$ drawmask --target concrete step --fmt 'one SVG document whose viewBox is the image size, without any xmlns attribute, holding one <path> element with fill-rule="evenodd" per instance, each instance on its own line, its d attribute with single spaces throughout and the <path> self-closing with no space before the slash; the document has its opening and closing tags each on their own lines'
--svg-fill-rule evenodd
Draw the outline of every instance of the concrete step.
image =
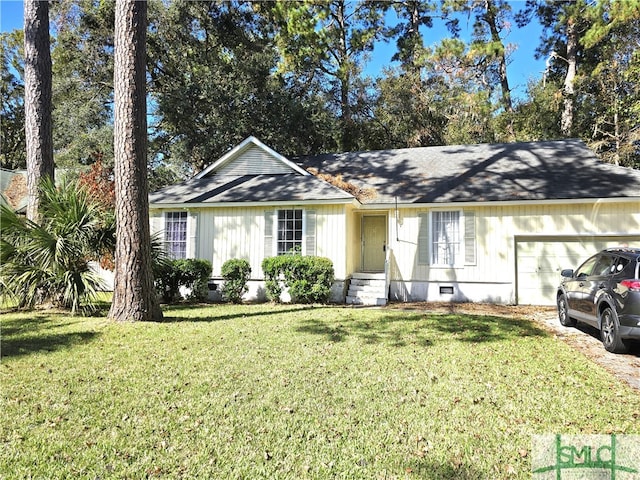
<svg viewBox="0 0 640 480">
<path fill-rule="evenodd" d="M 381 280 L 385 281 L 385 274 L 383 273 L 374 273 L 360 272 L 356 272 L 352 274 L 352 279 L 360 279 Z"/>
<path fill-rule="evenodd" d="M 359 286 L 361 285 L 378 286 L 384 289 L 386 283 L 384 279 L 380 280 L 376 279 L 370 279 L 352 278 L 350 284 Z"/>
<path fill-rule="evenodd" d="M 387 301 L 385 297 L 365 296 L 355 296 L 347 295 L 346 300 L 346 304 L 357 305 L 375 305 L 382 306 L 386 305 Z"/>
<path fill-rule="evenodd" d="M 380 296 L 385 297 L 385 290 L 384 286 L 356 285 L 349 285 L 349 295 L 366 294 L 375 294 L 376 296 Z"/>
<path fill-rule="evenodd" d="M 345 300 L 347 304 L 358 305 L 377 305 L 382 306 L 387 304 L 386 293 L 386 281 L 384 273 L 355 272 L 352 276 L 349 286 L 348 292 Z"/>
</svg>

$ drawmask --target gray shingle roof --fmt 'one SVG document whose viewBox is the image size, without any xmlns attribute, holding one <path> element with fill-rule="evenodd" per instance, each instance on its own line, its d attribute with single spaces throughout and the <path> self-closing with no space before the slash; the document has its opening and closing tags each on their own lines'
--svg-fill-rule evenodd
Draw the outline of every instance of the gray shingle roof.
<svg viewBox="0 0 640 480">
<path fill-rule="evenodd" d="M 304 168 L 316 168 L 319 172 L 334 175 L 363 189 L 373 189 L 376 196 L 362 202 L 371 204 L 410 203 L 428 203 L 557 200 L 628 197 L 640 198 L 640 171 L 601 162 L 579 139 L 541 142 L 427 147 L 300 157 L 294 161 Z M 213 174 L 200 179 L 194 178 L 150 194 L 151 204 L 263 202 L 349 201 L 353 199 L 350 194 L 331 185 L 316 177 L 293 173 L 282 175 L 273 174 L 234 176 Z"/>
<path fill-rule="evenodd" d="M 396 199 L 402 203 L 427 203 L 597 198 L 618 197 L 640 197 L 640 171 L 603 163 L 579 139 L 544 142 L 443 146 L 323 155 L 295 159 L 302 166 L 317 168 L 321 173 L 342 174 L 344 179 L 360 187 L 376 189 L 377 196 L 365 203 L 392 203 Z"/>
<path fill-rule="evenodd" d="M 349 194 L 311 175 L 287 174 L 283 175 L 250 175 L 240 176 L 212 175 L 199 179 L 193 178 L 182 183 L 164 188 L 150 195 L 150 204 L 200 203 L 257 202 L 279 202 L 327 200 L 332 201 L 350 201 L 354 198 Z"/>
</svg>

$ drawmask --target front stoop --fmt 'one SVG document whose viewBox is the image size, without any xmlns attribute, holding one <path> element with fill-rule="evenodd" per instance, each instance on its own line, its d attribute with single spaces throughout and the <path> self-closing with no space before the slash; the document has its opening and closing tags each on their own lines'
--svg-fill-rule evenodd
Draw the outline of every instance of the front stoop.
<svg viewBox="0 0 640 480">
<path fill-rule="evenodd" d="M 367 273 L 359 272 L 353 274 L 350 283 L 348 292 L 346 298 L 346 303 L 354 305 L 377 305 L 381 306 L 386 305 L 387 301 L 385 275 L 384 273 Z"/>
</svg>

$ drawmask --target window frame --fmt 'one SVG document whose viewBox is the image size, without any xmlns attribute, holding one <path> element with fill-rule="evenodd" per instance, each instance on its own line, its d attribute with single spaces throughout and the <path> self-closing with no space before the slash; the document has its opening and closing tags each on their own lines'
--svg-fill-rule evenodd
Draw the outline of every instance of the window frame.
<svg viewBox="0 0 640 480">
<path fill-rule="evenodd" d="M 298 243 L 300 248 L 297 254 L 304 255 L 316 255 L 317 245 L 317 213 L 315 209 L 308 209 L 300 207 L 292 207 L 290 208 L 278 208 L 264 211 L 265 225 L 265 257 L 292 254 L 289 252 L 279 251 L 279 245 L 283 242 L 293 242 Z M 301 236 L 300 240 L 295 240 L 295 233 L 293 240 L 280 240 L 279 223 L 280 213 L 289 211 L 301 211 Z M 294 217 L 293 221 L 296 221 Z"/>
<path fill-rule="evenodd" d="M 304 209 L 298 208 L 293 208 L 289 209 L 277 209 L 274 216 L 275 252 L 276 256 L 294 254 L 298 252 L 303 255 L 305 231 L 305 220 Z M 281 238 L 281 234 L 292 234 L 292 238 Z M 293 224 L 293 228 L 289 229 L 288 226 L 289 222 Z M 284 244 L 284 251 L 280 249 L 281 244 Z M 299 233 L 300 238 L 296 239 L 296 233 Z M 282 213 L 286 214 L 284 218 L 280 218 Z M 289 243 L 293 246 L 290 248 L 286 248 Z M 292 214 L 292 218 L 287 217 L 290 212 Z M 296 218 L 299 212 L 300 219 Z M 282 223 L 285 228 L 281 230 Z M 296 227 L 299 220 L 299 228 Z"/>
<path fill-rule="evenodd" d="M 461 209 L 452 210 L 448 209 L 430 211 L 429 247 L 430 255 L 429 254 L 430 265 L 437 267 L 452 267 L 464 265 L 464 259 L 460 260 L 464 255 L 463 251 L 464 245 L 464 220 L 463 213 Z M 457 250 L 452 252 L 453 257 L 453 261 L 448 263 L 442 262 L 440 258 L 437 258 L 437 252 L 435 235 L 436 231 L 436 217 L 443 214 L 457 214 L 456 224 L 456 230 L 457 238 L 455 242 L 447 241 L 445 245 L 457 244 Z"/>
<path fill-rule="evenodd" d="M 418 234 L 416 258 L 417 264 L 437 268 L 460 268 L 477 265 L 477 237 L 476 214 L 474 210 L 443 208 L 438 208 L 418 213 Z M 446 213 L 457 213 L 457 241 L 458 247 L 452 263 L 442 263 L 440 258 L 436 258 L 435 239 L 435 226 L 438 214 Z"/>
<path fill-rule="evenodd" d="M 165 211 L 163 216 L 164 222 L 164 249 L 166 254 L 172 259 L 184 259 L 188 258 L 189 228 L 189 213 L 185 210 L 173 210 L 169 211 Z M 169 223 L 176 225 L 183 223 L 184 224 L 183 231 L 177 232 L 178 233 L 184 233 L 184 239 L 170 239 L 169 236 L 172 233 L 176 234 L 176 230 L 171 231 L 169 227 Z M 175 245 L 180 245 L 184 246 L 178 250 L 180 255 L 176 255 Z M 177 215 L 179 217 L 177 220 L 173 217 Z"/>
</svg>

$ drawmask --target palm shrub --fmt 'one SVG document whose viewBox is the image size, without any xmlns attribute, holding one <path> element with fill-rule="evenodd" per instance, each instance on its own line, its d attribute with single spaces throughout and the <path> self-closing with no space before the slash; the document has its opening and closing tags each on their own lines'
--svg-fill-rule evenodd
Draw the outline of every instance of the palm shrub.
<svg viewBox="0 0 640 480">
<path fill-rule="evenodd" d="M 87 194 L 86 189 L 63 179 L 57 188 L 51 180 L 45 180 L 41 185 L 40 224 L 30 221 L 3 205 L 0 213 L 0 288 L 4 297 L 10 297 L 22 308 L 31 308 L 40 303 L 50 303 L 57 307 L 69 309 L 74 312 L 83 305 L 90 306 L 95 305 L 96 293 L 103 288 L 103 280 L 90 266 L 90 261 L 99 261 L 102 256 L 113 251 L 115 243 L 115 219 L 113 213 Z"/>
<path fill-rule="evenodd" d="M 223 264 L 221 270 L 221 274 L 225 281 L 222 290 L 223 298 L 233 303 L 241 303 L 242 297 L 248 290 L 247 283 L 250 278 L 251 270 L 249 262 L 243 259 L 230 259 Z"/>
</svg>

